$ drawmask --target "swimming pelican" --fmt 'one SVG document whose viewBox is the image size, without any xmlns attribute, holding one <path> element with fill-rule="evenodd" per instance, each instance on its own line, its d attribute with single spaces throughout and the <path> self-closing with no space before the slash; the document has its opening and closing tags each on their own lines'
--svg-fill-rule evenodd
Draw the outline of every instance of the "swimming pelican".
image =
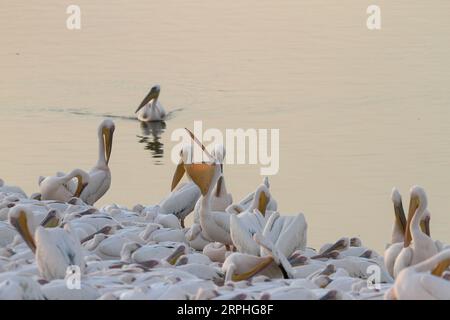
<svg viewBox="0 0 450 320">
<path fill-rule="evenodd" d="M 92 205 L 100 199 L 108 190 L 111 184 L 111 172 L 108 166 L 110 159 L 112 148 L 115 125 L 113 121 L 106 118 L 100 125 L 98 129 L 99 151 L 99 157 L 96 165 L 89 171 L 89 182 L 82 192 L 80 197 L 86 204 Z"/>
<path fill-rule="evenodd" d="M 89 175 L 84 171 L 79 169 L 75 169 L 70 173 L 66 175 L 60 176 L 62 175 L 53 176 L 40 179 L 39 184 L 41 196 L 41 200 L 55 200 L 59 201 L 68 202 L 71 198 L 76 197 L 80 197 L 82 191 L 87 185 L 89 181 Z M 77 186 L 75 192 L 71 192 L 67 187 L 73 178 L 77 178 Z"/>
<path fill-rule="evenodd" d="M 158 99 L 160 92 L 160 86 L 155 84 L 147 95 L 143 100 L 135 112 L 137 115 L 138 120 L 145 122 L 154 121 L 160 121 L 166 119 L 166 113 L 163 107 L 160 103 Z"/>
<path fill-rule="evenodd" d="M 397 276 L 394 286 L 386 293 L 385 297 L 386 299 L 409 300 L 450 300 L 450 281 L 442 278 L 442 274 L 450 266 L 450 250 L 445 250 L 415 265 L 403 269 Z"/>
<path fill-rule="evenodd" d="M 414 265 L 431 257 L 438 252 L 435 242 L 426 234 L 421 229 L 420 224 L 427 208 L 427 197 L 424 189 L 418 186 L 413 186 L 410 192 L 410 203 L 403 247 L 396 260 L 394 266 L 394 275 L 395 277 L 406 267 Z"/>
</svg>

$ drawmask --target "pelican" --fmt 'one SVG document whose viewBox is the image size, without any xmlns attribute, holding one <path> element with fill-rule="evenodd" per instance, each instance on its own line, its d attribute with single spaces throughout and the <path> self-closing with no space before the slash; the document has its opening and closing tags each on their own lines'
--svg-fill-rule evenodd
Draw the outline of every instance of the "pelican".
<svg viewBox="0 0 450 320">
<path fill-rule="evenodd" d="M 105 119 L 100 125 L 98 129 L 99 151 L 99 157 L 97 163 L 89 172 L 89 182 L 82 192 L 80 197 L 86 204 L 92 205 L 100 199 L 108 190 L 111 184 L 111 172 L 109 167 L 109 163 L 112 149 L 113 137 L 115 126 L 113 120 Z"/>
<path fill-rule="evenodd" d="M 260 185 L 255 192 L 255 195 L 252 201 L 252 203 L 247 210 L 236 215 L 231 213 L 230 220 L 230 232 L 233 243 L 239 252 L 258 256 L 260 252 L 260 247 L 253 239 L 253 235 L 258 232 L 262 233 L 267 221 L 265 215 L 267 204 L 270 198 L 270 194 L 267 187 L 264 185 Z"/>
<path fill-rule="evenodd" d="M 211 210 L 211 199 L 213 191 L 213 187 L 219 179 L 222 173 L 221 165 L 214 162 L 212 163 L 191 163 L 191 152 L 192 150 L 190 146 L 184 146 L 181 152 L 182 159 L 174 176 L 173 183 L 176 185 L 185 171 L 192 180 L 199 188 L 202 195 L 200 199 L 200 224 L 205 235 L 213 241 L 220 242 L 228 246 L 233 245 L 230 233 L 230 214 L 226 212 L 214 211 Z"/>
<path fill-rule="evenodd" d="M 450 264 L 450 250 L 445 250 L 419 263 L 404 269 L 398 274 L 394 286 L 386 293 L 385 298 L 387 299 L 410 300 L 450 300 L 450 281 L 442 278 L 443 272 L 447 269 Z"/>
<path fill-rule="evenodd" d="M 81 246 L 76 234 L 70 229 L 70 224 L 66 224 L 63 228 L 45 228 L 40 225 L 33 230 L 29 220 L 32 220 L 32 212 L 26 207 L 16 206 L 10 216 L 11 224 L 15 226 L 26 243 L 35 254 L 38 268 L 41 276 L 46 280 L 61 279 L 65 278 L 69 266 L 77 266 L 82 273 L 84 269 L 84 259 L 81 250 Z"/>
<path fill-rule="evenodd" d="M 386 268 L 392 277 L 394 275 L 394 267 L 395 261 L 403 248 L 405 231 L 407 223 L 403 207 L 402 200 L 400 193 L 397 188 L 394 187 L 391 194 L 391 197 L 394 207 L 395 218 L 392 233 L 391 241 L 384 253 L 384 260 Z M 428 210 L 426 210 L 421 220 L 420 226 L 423 232 L 428 236 L 430 236 L 430 229 L 429 224 L 430 218 L 430 214 Z"/>
<path fill-rule="evenodd" d="M 143 122 L 156 121 L 163 121 L 166 117 L 166 113 L 163 107 L 158 100 L 160 92 L 160 86 L 155 84 L 147 95 L 143 100 L 135 112 L 137 115 L 138 120 Z"/>
<path fill-rule="evenodd" d="M 60 175 L 49 177 L 44 178 L 40 178 L 39 184 L 41 196 L 41 200 L 55 200 L 59 201 L 68 202 L 71 198 L 76 197 L 80 197 L 82 191 L 87 185 L 89 181 L 89 175 L 84 171 L 79 169 L 75 169 L 70 173 L 66 175 Z M 67 187 L 73 178 L 77 178 L 77 186 L 75 191 L 73 194 Z"/>
<path fill-rule="evenodd" d="M 70 228 L 70 224 L 66 224 L 63 228 L 44 228 L 40 225 L 35 232 L 36 254 L 36 259 L 39 270 L 42 277 L 47 280 L 60 279 L 64 279 L 67 274 L 68 268 L 76 266 L 79 271 L 83 273 L 85 265 L 80 243 L 76 235 Z"/>
<path fill-rule="evenodd" d="M 287 257 L 297 250 L 305 250 L 307 241 L 307 223 L 303 213 L 300 213 L 295 216 L 285 216 L 281 217 L 276 211 L 270 217 L 263 230 L 263 236 L 274 243 L 277 248 L 283 255 Z M 262 247 L 261 256 L 268 252 Z"/>
<path fill-rule="evenodd" d="M 394 276 L 396 277 L 403 268 L 414 265 L 427 259 L 436 254 L 438 250 L 434 241 L 426 234 L 421 229 L 420 224 L 427 208 L 427 198 L 424 189 L 418 186 L 413 186 L 410 192 L 410 203 L 403 247 L 396 260 L 394 266 Z"/>
</svg>

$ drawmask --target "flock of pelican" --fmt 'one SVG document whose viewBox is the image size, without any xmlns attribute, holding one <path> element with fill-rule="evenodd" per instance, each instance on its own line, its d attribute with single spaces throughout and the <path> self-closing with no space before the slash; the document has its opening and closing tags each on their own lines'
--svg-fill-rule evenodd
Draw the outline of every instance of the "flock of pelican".
<svg viewBox="0 0 450 320">
<path fill-rule="evenodd" d="M 225 149 L 221 144 L 208 151 L 187 129 L 194 143 L 183 146 L 171 185 L 171 192 L 157 205 L 140 205 L 128 208 L 113 204 L 98 208 L 93 205 L 108 191 L 111 184 L 110 162 L 115 126 L 112 120 L 103 120 L 98 129 L 98 161 L 90 171 L 75 169 L 69 173 L 57 172 L 54 176 L 38 178 L 39 192 L 28 197 L 21 188 L 6 185 L 0 178 L 0 299 L 261 299 L 450 299 L 450 247 L 430 237 L 430 214 L 425 190 L 418 186 L 411 187 L 408 216 L 404 211 L 400 192 L 394 188 L 392 194 L 395 216 L 391 241 L 382 255 L 364 246 L 359 238 L 343 237 L 316 250 L 307 246 L 307 223 L 304 213 L 281 215 L 267 177 L 240 201 L 234 202 L 226 186 L 224 170 Z M 161 87 L 154 86 L 135 112 L 140 121 L 160 121 L 167 116 L 158 99 Z M 202 148 L 209 161 L 193 162 L 192 158 L 195 143 Z M 192 226 L 185 226 L 185 218 L 193 212 Z M 67 284 L 75 277 L 79 285 L 75 289 Z M 184 175 L 189 179 L 181 183 Z"/>
</svg>

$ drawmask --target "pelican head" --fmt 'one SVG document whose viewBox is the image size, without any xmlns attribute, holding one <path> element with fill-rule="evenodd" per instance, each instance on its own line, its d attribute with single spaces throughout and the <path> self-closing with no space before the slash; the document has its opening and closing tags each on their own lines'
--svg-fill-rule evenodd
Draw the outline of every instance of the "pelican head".
<svg viewBox="0 0 450 320">
<path fill-rule="evenodd" d="M 160 86 L 158 85 L 154 85 L 151 89 L 149 93 L 147 95 L 143 100 L 135 112 L 136 113 L 146 105 L 152 100 L 155 99 L 155 100 L 158 99 L 160 92 Z"/>
<path fill-rule="evenodd" d="M 391 197 L 394 207 L 394 209 L 397 227 L 398 226 L 402 232 L 405 232 L 406 224 L 406 219 L 402 203 L 402 199 L 400 193 L 397 188 L 394 187 L 392 190 Z"/>
<path fill-rule="evenodd" d="M 264 216 L 266 212 L 267 206 L 269 204 L 270 198 L 270 193 L 268 188 L 263 184 L 262 184 L 256 189 L 255 194 L 252 206 L 253 209 L 258 209 L 260 213 Z"/>
<path fill-rule="evenodd" d="M 50 210 L 41 222 L 40 225 L 47 228 L 52 228 L 56 227 L 60 224 L 61 218 L 60 219 L 60 214 L 57 210 L 53 209 L 51 210 Z"/>
<path fill-rule="evenodd" d="M 411 222 L 416 212 L 423 214 L 427 207 L 427 197 L 425 191 L 422 187 L 418 186 L 413 186 L 410 191 L 410 204 L 409 206 L 407 224 L 405 230 L 405 234 L 404 247 L 408 247 L 412 240 L 412 235 L 410 229 Z"/>
<path fill-rule="evenodd" d="M 183 245 L 181 245 L 177 247 L 172 254 L 167 257 L 166 260 L 169 264 L 174 265 L 181 256 L 185 254 L 186 250 L 186 247 Z"/>
<path fill-rule="evenodd" d="M 10 224 L 13 225 L 22 237 L 33 253 L 36 251 L 36 245 L 34 240 L 34 236 L 30 230 L 30 225 L 32 217 L 32 213 L 26 207 L 22 206 L 15 206 L 11 211 L 9 215 Z"/>
<path fill-rule="evenodd" d="M 174 174 L 172 182 L 171 191 L 175 188 L 183 176 L 185 172 L 200 189 L 203 196 L 207 194 L 211 187 L 216 183 L 223 171 L 223 166 L 217 162 L 214 156 L 208 153 L 206 149 L 193 134 L 192 132 L 186 129 L 193 141 L 200 145 L 203 150 L 211 161 L 207 162 L 195 163 L 193 157 L 193 145 L 191 144 L 184 145 L 180 153 L 181 159 Z"/>
<path fill-rule="evenodd" d="M 106 163 L 108 166 L 112 149 L 113 137 L 113 136 L 115 129 L 115 125 L 113 121 L 109 119 L 104 119 L 106 120 L 103 120 L 99 127 L 99 137 L 103 142 L 104 148 L 103 152 L 105 157 Z"/>
</svg>

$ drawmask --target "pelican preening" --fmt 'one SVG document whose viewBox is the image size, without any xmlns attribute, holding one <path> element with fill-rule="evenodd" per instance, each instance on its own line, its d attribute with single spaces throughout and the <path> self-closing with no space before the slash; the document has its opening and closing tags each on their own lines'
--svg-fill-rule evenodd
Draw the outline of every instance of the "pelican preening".
<svg viewBox="0 0 450 320">
<path fill-rule="evenodd" d="M 159 101 L 160 87 L 159 85 L 154 85 L 151 89 L 147 95 L 136 110 L 138 120 L 143 122 L 158 121 L 163 121 L 166 117 L 166 113 L 163 107 Z"/>
<path fill-rule="evenodd" d="M 450 265 L 450 249 L 447 249 L 417 264 L 411 266 L 404 269 L 398 274 L 394 285 L 386 294 L 386 299 L 411 300 L 437 300 L 450 300 L 450 281 L 442 277 L 444 272 Z"/>
<path fill-rule="evenodd" d="M 70 173 L 66 175 L 61 175 L 43 178 L 44 177 L 40 178 L 39 184 L 41 197 L 42 200 L 56 200 L 60 201 L 67 202 L 74 197 L 80 197 L 82 192 L 89 182 L 89 175 L 84 171 L 79 169 L 75 169 Z M 70 191 L 68 187 L 74 177 L 77 181 L 75 192 Z"/>
<path fill-rule="evenodd" d="M 37 265 L 41 276 L 46 280 L 59 279 L 65 279 L 68 266 L 77 266 L 83 273 L 84 267 L 84 261 L 79 240 L 75 234 L 70 228 L 70 224 L 66 224 L 63 228 L 45 228 L 41 225 L 36 225 L 36 221 L 34 221 L 33 214 L 27 206 L 15 206 L 10 215 L 11 224 L 15 227 L 33 253 L 35 253 Z M 43 224 L 47 223 L 46 218 Z"/>
</svg>

